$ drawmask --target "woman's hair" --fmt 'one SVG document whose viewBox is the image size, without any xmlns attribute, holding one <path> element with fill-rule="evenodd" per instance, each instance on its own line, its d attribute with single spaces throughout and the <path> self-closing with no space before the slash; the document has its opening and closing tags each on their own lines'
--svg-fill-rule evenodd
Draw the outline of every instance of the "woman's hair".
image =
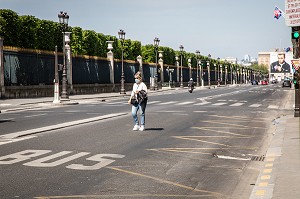
<svg viewBox="0 0 300 199">
<path fill-rule="evenodd" d="M 142 75 L 140 71 L 139 71 L 133 76 L 136 78 L 140 80 L 142 80 Z"/>
</svg>

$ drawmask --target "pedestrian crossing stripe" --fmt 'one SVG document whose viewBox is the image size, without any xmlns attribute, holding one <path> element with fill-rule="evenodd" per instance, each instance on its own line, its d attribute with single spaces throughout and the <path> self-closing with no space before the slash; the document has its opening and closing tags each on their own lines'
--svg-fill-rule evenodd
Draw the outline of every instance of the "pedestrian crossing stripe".
<svg viewBox="0 0 300 199">
<path fill-rule="evenodd" d="M 219 106 L 227 104 L 228 103 L 224 103 L 223 102 L 219 103 L 216 103 L 211 105 L 218 106 Z"/>
<path fill-rule="evenodd" d="M 232 107 L 237 107 L 245 105 L 245 103 L 248 101 L 243 101 L 230 100 L 226 101 L 221 101 L 216 103 L 204 101 L 198 103 L 197 101 L 188 101 L 184 102 L 174 101 L 163 102 L 159 101 L 151 101 L 146 104 L 159 105 L 168 105 L 173 104 L 177 106 L 183 105 L 187 105 L 200 106 L 211 104 L 213 106 L 221 106 L 226 105 Z M 119 106 L 128 105 L 128 102 L 127 102 L 121 101 L 123 102 L 105 102 L 104 105 L 111 106 Z M 264 105 L 262 104 L 257 104 L 255 103 L 248 106 L 250 108 L 258 108 Z M 270 109 L 279 109 L 279 106 L 277 105 L 268 105 L 267 108 Z M 234 102 L 236 103 L 233 103 Z"/>
<path fill-rule="evenodd" d="M 261 106 L 263 104 L 253 104 L 248 107 L 253 107 L 257 108 Z"/>
<path fill-rule="evenodd" d="M 229 106 L 240 106 L 244 104 L 245 103 L 235 103 L 231 105 Z"/>
</svg>

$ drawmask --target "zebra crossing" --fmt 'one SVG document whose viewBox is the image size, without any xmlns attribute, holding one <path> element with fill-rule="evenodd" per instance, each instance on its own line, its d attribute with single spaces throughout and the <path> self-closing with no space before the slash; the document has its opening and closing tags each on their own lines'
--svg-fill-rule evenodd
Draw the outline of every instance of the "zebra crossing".
<svg viewBox="0 0 300 199">
<path fill-rule="evenodd" d="M 225 100 L 209 101 L 201 100 L 200 102 L 198 101 L 169 101 L 165 102 L 159 101 L 150 101 L 146 104 L 150 105 L 161 106 L 165 105 L 184 106 L 205 106 L 207 105 L 215 107 L 227 106 L 230 107 L 238 107 L 245 106 L 251 108 L 260 108 L 262 107 L 270 109 L 279 109 L 279 105 L 270 104 L 264 103 L 266 104 L 253 103 L 255 104 L 250 104 L 246 101 L 232 100 Z M 102 105 L 107 106 L 121 106 L 128 105 L 128 103 L 123 101 L 116 101 L 114 102 L 105 102 L 101 103 Z"/>
</svg>

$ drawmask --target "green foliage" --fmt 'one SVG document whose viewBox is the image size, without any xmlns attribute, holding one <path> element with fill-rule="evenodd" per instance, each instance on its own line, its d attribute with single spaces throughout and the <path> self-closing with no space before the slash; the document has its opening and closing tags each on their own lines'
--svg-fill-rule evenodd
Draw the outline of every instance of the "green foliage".
<svg viewBox="0 0 300 199">
<path fill-rule="evenodd" d="M 13 46 L 19 46 L 19 42 L 21 39 L 19 35 L 20 31 L 20 27 L 19 18 L 16 12 L 12 11 L 13 10 L 1 9 L 0 11 L 1 23 L 0 36 L 4 37 L 4 45 Z"/>
<path fill-rule="evenodd" d="M 71 29 L 72 34 L 71 35 L 71 44 L 72 52 L 74 55 L 78 55 L 83 54 L 84 50 L 83 52 L 83 32 L 82 28 L 78 27 L 75 27 Z"/>
<path fill-rule="evenodd" d="M 143 57 L 143 61 L 146 62 L 155 62 L 155 53 L 154 46 L 149 44 L 148 45 L 142 46 L 141 51 L 141 56 Z"/>
<path fill-rule="evenodd" d="M 58 24 L 51 21 L 42 20 L 38 20 L 37 22 L 36 31 L 36 49 L 51 50 L 55 50 L 55 46 L 58 45 L 59 48 L 62 49 L 62 34 L 60 26 Z M 57 42 L 58 40 L 59 42 L 59 43 Z"/>
<path fill-rule="evenodd" d="M 97 55 L 97 53 L 99 46 L 99 40 L 96 32 L 92 30 L 84 30 L 83 33 L 83 53 L 87 55 L 93 56 Z"/>
<path fill-rule="evenodd" d="M 251 67 L 252 68 L 256 71 L 258 71 L 262 73 L 263 74 L 267 75 L 268 73 L 268 66 L 262 65 L 255 64 L 251 65 Z"/>
<path fill-rule="evenodd" d="M 24 48 L 29 48 L 34 49 L 38 46 L 36 45 L 37 33 L 37 21 L 38 21 L 35 17 L 31 16 L 20 16 L 19 19 L 20 24 L 22 24 L 22 28 L 20 28 L 20 32 L 19 32 L 22 39 L 19 40 L 19 47 Z"/>
</svg>

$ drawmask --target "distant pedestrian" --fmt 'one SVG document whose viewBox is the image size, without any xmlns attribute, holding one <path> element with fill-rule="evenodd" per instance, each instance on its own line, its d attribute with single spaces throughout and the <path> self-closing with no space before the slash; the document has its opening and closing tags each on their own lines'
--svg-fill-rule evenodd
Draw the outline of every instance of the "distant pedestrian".
<svg viewBox="0 0 300 199">
<path fill-rule="evenodd" d="M 145 111 L 147 103 L 148 98 L 147 95 L 147 87 L 145 83 L 143 82 L 142 81 L 142 76 L 140 72 L 137 72 L 134 77 L 135 77 L 135 83 L 134 83 L 130 98 L 128 102 L 130 104 L 132 104 L 132 114 L 134 121 L 134 125 L 133 130 L 135 131 L 139 130 L 140 131 L 144 131 L 145 129 Z M 140 119 L 140 124 L 138 118 L 137 113 L 140 109 L 141 110 Z M 133 99 L 136 99 L 136 103 L 132 102 Z"/>
</svg>

